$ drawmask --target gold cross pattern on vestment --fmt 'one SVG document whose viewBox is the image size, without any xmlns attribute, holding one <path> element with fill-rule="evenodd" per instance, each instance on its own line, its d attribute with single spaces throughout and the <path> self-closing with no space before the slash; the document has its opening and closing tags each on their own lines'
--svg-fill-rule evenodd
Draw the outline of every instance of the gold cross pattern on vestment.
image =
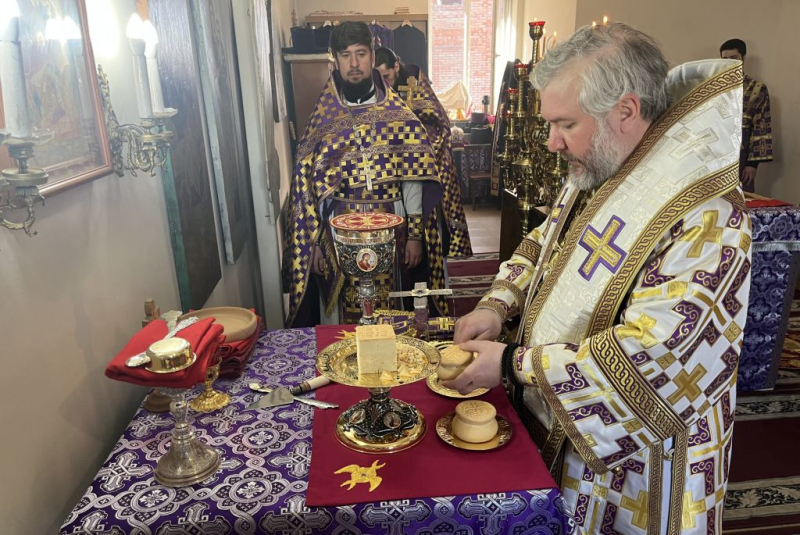
<svg viewBox="0 0 800 535">
<path fill-rule="evenodd" d="M 679 160 L 684 159 L 688 154 L 693 154 L 705 162 L 714 159 L 715 155 L 709 146 L 720 139 L 711 128 L 707 128 L 700 133 L 696 134 L 687 128 L 684 128 L 671 137 L 681 143 L 670 155 Z"/>
<path fill-rule="evenodd" d="M 710 243 L 721 244 L 723 229 L 717 225 L 719 214 L 717 210 L 703 211 L 702 220 L 702 226 L 695 226 L 686 231 L 684 235 L 679 238 L 679 241 L 688 242 L 692 242 L 691 248 L 687 254 L 687 258 L 699 258 L 706 243 Z"/>
<path fill-rule="evenodd" d="M 627 253 L 613 242 L 626 224 L 617 215 L 612 217 L 601 233 L 596 230 L 589 224 L 579 241 L 579 245 L 589 252 L 589 255 L 579 268 L 580 275 L 589 282 L 599 265 L 603 265 L 613 274 L 615 275 Z"/>
<path fill-rule="evenodd" d="M 648 525 L 648 511 L 649 507 L 648 496 L 648 492 L 639 490 L 637 499 L 635 500 L 627 496 L 623 496 L 621 502 L 621 507 L 630 511 L 633 513 L 632 524 L 642 529 L 646 529 Z"/>
<path fill-rule="evenodd" d="M 694 402 L 701 394 L 701 390 L 698 386 L 698 382 L 708 373 L 702 365 L 697 365 L 691 373 L 687 374 L 685 370 L 681 370 L 672 381 L 678 386 L 678 390 L 674 392 L 667 398 L 670 404 L 674 405 L 683 398 L 687 398 L 690 402 Z"/>
<path fill-rule="evenodd" d="M 697 501 L 693 501 L 693 496 L 691 491 L 684 492 L 682 511 L 682 529 L 686 530 L 691 529 L 696 527 L 695 515 L 706 512 L 705 500 L 702 499 Z"/>
<path fill-rule="evenodd" d="M 398 86 L 398 91 L 406 94 L 405 98 L 406 102 L 410 103 L 417 99 L 417 98 L 421 98 L 423 87 L 419 84 L 417 78 L 412 76 L 408 76 L 406 85 Z"/>
<path fill-rule="evenodd" d="M 652 335 L 651 330 L 657 325 L 657 321 L 653 318 L 642 313 L 637 319 L 623 326 L 617 327 L 616 332 L 620 339 L 632 337 L 638 340 L 644 349 L 648 349 L 654 346 L 658 343 L 658 339 Z"/>
</svg>

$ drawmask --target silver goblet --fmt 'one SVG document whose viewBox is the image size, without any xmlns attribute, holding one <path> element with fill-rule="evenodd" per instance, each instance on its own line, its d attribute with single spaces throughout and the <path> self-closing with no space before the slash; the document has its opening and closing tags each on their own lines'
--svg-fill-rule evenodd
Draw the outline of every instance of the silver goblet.
<svg viewBox="0 0 800 535">
<path fill-rule="evenodd" d="M 340 268 L 345 274 L 359 278 L 358 294 L 363 312 L 358 324 L 367 325 L 377 323 L 374 315 L 375 303 L 375 278 L 382 274 L 389 273 L 393 267 L 395 255 L 395 228 L 404 222 L 404 218 L 393 214 L 369 212 L 344 214 L 337 216 L 330 221 L 334 231 L 334 241 Z"/>
</svg>

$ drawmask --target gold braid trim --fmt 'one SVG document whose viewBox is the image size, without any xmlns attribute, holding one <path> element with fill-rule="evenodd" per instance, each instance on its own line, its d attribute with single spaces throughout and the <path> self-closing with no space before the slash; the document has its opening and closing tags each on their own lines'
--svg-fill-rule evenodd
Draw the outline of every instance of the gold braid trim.
<svg viewBox="0 0 800 535">
<path fill-rule="evenodd" d="M 688 457 L 688 430 L 676 434 L 673 442 L 672 475 L 670 505 L 668 524 L 668 535 L 680 535 L 682 532 L 682 519 L 683 497 L 685 482 Z"/>
<path fill-rule="evenodd" d="M 746 201 L 741 191 L 736 190 L 732 190 L 722 196 L 723 199 L 729 202 L 736 208 L 741 211 L 747 211 Z"/>
<path fill-rule="evenodd" d="M 475 310 L 482 309 L 489 309 L 495 312 L 500 318 L 501 322 L 505 322 L 509 316 L 508 311 L 499 303 L 483 299 L 476 305 Z"/>
<path fill-rule="evenodd" d="M 648 502 L 648 520 L 647 535 L 660 535 L 661 520 L 661 493 L 652 489 L 662 489 L 663 469 L 663 445 L 660 443 L 655 443 L 650 446 L 650 470 L 648 486 L 650 492 Z"/>
<path fill-rule="evenodd" d="M 693 209 L 713 198 L 718 197 L 736 189 L 739 183 L 738 161 L 688 186 L 655 214 L 647 228 L 639 237 L 630 251 L 623 264 L 607 285 L 603 293 L 604 297 L 595 308 L 588 324 L 587 336 L 591 336 L 611 326 L 628 291 L 653 248 L 666 231 Z"/>
<path fill-rule="evenodd" d="M 408 234 L 408 239 L 421 240 L 423 239 L 423 223 L 422 214 L 407 214 Z"/>
<path fill-rule="evenodd" d="M 686 114 L 718 95 L 742 85 L 743 73 L 741 65 L 737 65 L 712 77 L 704 82 L 671 107 L 664 115 L 651 125 L 634 151 L 615 175 L 606 181 L 592 198 L 587 206 L 577 218 L 564 240 L 563 250 L 552 268 L 550 275 L 543 283 L 531 305 L 527 307 L 521 330 L 524 339 L 529 339 L 531 330 L 545 302 L 576 248 L 581 233 L 629 174 L 634 167 L 641 163 L 665 132 L 680 121 Z"/>
<path fill-rule="evenodd" d="M 552 409 L 556 419 L 553 424 L 554 431 L 559 425 L 589 468 L 597 474 L 603 474 L 609 470 L 587 443 L 577 428 L 548 381 L 541 364 L 541 351 L 532 353 L 532 367 L 538 385 L 548 404 Z M 558 436 L 554 436 L 552 449 L 555 445 Z M 549 434 L 547 442 L 552 440 Z M 553 456 L 550 451 L 548 456 Z M 555 459 L 551 457 L 550 462 Z"/>
<path fill-rule="evenodd" d="M 508 281 L 504 280 L 496 280 L 492 283 L 491 290 L 499 290 L 503 289 L 512 292 L 512 293 L 516 301 L 517 308 L 523 307 L 525 300 L 525 296 L 523 292 L 519 287 L 512 283 Z"/>
<path fill-rule="evenodd" d="M 687 428 L 686 424 L 658 394 L 651 384 L 645 379 L 619 344 L 612 329 L 606 329 L 589 339 L 590 354 L 594 361 L 619 395 L 628 406 L 647 427 L 662 440 L 671 437 Z"/>
<path fill-rule="evenodd" d="M 535 264 L 541 253 L 542 247 L 539 243 L 527 237 L 525 237 L 514 252 L 514 254 L 519 255 L 527 259 L 533 264 Z"/>
</svg>

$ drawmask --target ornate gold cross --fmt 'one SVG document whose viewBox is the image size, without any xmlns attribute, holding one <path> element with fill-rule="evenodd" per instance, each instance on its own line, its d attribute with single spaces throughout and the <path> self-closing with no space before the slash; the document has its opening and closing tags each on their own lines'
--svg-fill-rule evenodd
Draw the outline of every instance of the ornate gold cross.
<svg viewBox="0 0 800 535">
<path fill-rule="evenodd" d="M 623 496 L 621 502 L 621 507 L 622 507 L 633 512 L 632 524 L 642 529 L 646 529 L 648 524 L 648 510 L 649 506 L 648 499 L 648 492 L 639 490 L 637 499 L 635 500 L 627 496 Z"/>
<path fill-rule="evenodd" d="M 687 374 L 685 370 L 680 371 L 673 381 L 678 386 L 678 390 L 673 393 L 667 398 L 669 402 L 674 405 L 682 398 L 687 398 L 690 402 L 694 402 L 698 398 L 701 393 L 700 389 L 697 385 L 701 378 L 705 376 L 707 372 L 702 365 L 697 365 L 691 373 Z"/>
<path fill-rule="evenodd" d="M 398 86 L 398 91 L 402 93 L 406 93 L 405 99 L 409 104 L 418 98 L 421 98 L 421 95 L 424 88 L 419 84 L 417 78 L 412 76 L 408 76 L 406 85 Z"/>
<path fill-rule="evenodd" d="M 656 326 L 657 321 L 653 318 L 642 313 L 637 319 L 630 323 L 620 327 L 617 327 L 616 332 L 620 339 L 631 337 L 636 338 L 644 349 L 648 349 L 656 345 L 658 341 L 656 337 L 652 335 L 651 330 Z"/>
<path fill-rule="evenodd" d="M 587 280 L 591 279 L 595 271 L 600 264 L 604 265 L 614 274 L 627 254 L 613 242 L 625 224 L 618 216 L 613 216 L 600 235 L 590 224 L 586 229 L 578 244 L 591 253 L 579 269 L 582 276 Z"/>
</svg>

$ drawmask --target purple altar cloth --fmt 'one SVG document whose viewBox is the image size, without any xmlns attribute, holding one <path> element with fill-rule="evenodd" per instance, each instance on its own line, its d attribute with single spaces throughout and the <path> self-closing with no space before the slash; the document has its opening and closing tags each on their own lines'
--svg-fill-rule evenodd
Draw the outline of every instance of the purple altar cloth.
<svg viewBox="0 0 800 535">
<path fill-rule="evenodd" d="M 747 320 L 744 330 L 744 341 L 739 365 L 737 391 L 747 391 L 769 389 L 773 388 L 777 379 L 779 361 L 787 329 L 788 313 L 800 268 L 800 208 L 793 206 L 753 208 L 749 210 L 753 225 L 753 241 L 750 296 Z"/>
<path fill-rule="evenodd" d="M 288 329 L 262 333 L 253 356 L 242 377 L 236 380 L 219 380 L 214 388 L 231 394 L 232 403 L 219 411 L 203 414 L 192 413 L 199 438 L 221 452 L 222 466 L 211 478 L 191 487 L 175 489 L 159 485 L 152 476 L 158 459 L 165 453 L 173 427 L 170 414 L 152 414 L 140 408 L 93 481 L 64 523 L 60 534 L 157 534 L 200 533 L 205 534 L 250 533 L 309 534 L 335 533 L 360 534 L 364 533 L 415 534 L 454 533 L 492 535 L 507 533 L 535 533 L 539 535 L 573 534 L 574 526 L 566 513 L 559 489 L 417 499 L 309 509 L 305 502 L 311 451 L 312 407 L 298 403 L 273 409 L 245 410 L 258 395 L 249 391 L 248 383 L 255 380 L 268 385 L 293 385 L 313 376 L 316 343 L 313 329 Z"/>
</svg>

